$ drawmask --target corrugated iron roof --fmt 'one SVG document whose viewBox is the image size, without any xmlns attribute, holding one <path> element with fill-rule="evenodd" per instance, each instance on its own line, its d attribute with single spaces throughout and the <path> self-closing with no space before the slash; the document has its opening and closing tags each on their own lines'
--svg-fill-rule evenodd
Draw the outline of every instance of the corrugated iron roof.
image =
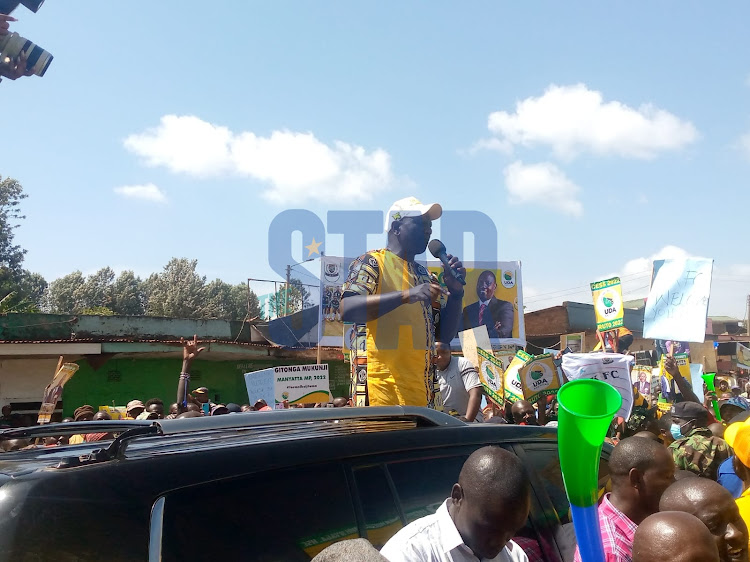
<svg viewBox="0 0 750 562">
<path fill-rule="evenodd" d="M 30 340 L 0 340 L 0 345 L 7 344 L 54 344 L 77 343 L 153 343 L 181 345 L 181 341 L 174 339 L 149 339 L 127 338 L 74 338 L 72 339 Z M 206 344 L 215 343 L 233 345 L 237 345 L 247 347 L 269 347 L 268 345 L 248 342 L 244 342 L 212 339 L 206 340 L 199 340 L 199 344 Z"/>
</svg>

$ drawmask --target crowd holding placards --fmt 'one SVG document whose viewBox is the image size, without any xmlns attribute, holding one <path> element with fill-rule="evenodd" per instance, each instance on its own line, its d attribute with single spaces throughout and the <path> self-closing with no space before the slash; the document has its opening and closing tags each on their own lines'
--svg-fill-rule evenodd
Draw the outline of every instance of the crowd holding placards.
<svg viewBox="0 0 750 562">
<path fill-rule="evenodd" d="M 655 365 L 635 365 L 635 357 L 626 354 L 634 336 L 623 325 L 618 278 L 591 285 L 603 305 L 599 351 L 588 354 L 567 350 L 539 355 L 518 351 L 503 371 L 491 345 L 474 343 L 476 362 L 453 354 L 451 344 L 459 329 L 514 336 L 512 304 L 494 297 L 499 275 L 487 269 L 476 276 L 477 305 L 462 306 L 466 271 L 460 261 L 442 248 L 443 280 L 415 261 L 430 239 L 432 222 L 443 212 L 438 204 L 424 205 L 412 197 L 396 202 L 387 215 L 388 247 L 362 255 L 353 262 L 341 289 L 337 312 L 344 321 L 354 322 L 351 396 L 334 398 L 330 403 L 296 404 L 292 407 L 324 407 L 409 405 L 435 407 L 469 422 L 552 426 L 567 430 L 562 396 L 566 388 L 603 385 L 615 398 L 604 422 L 612 421 L 606 435 L 591 437 L 595 449 L 596 464 L 604 439 L 615 446 L 609 459 L 609 484 L 595 505 L 579 506 L 571 500 L 574 524 L 579 507 L 598 511 L 598 532 L 606 561 L 748 561 L 750 506 L 750 388 L 740 389 L 741 380 L 718 379 L 716 393 L 710 376 L 701 397 L 694 387 L 687 356 L 673 355 L 674 347 Z M 319 555 L 319 560 L 345 560 L 356 551 L 358 560 L 481 560 L 504 561 L 542 560 L 537 543 L 527 539 L 512 540 L 527 519 L 530 507 L 530 483 L 522 464 L 515 455 L 496 447 L 482 448 L 469 457 L 448 497 L 436 513 L 411 523 L 388 541 L 379 554 L 363 542 L 335 546 Z M 203 352 L 196 337 L 183 343 L 183 360 L 173 404 L 157 398 L 134 397 L 127 405 L 123 419 L 175 419 L 268 411 L 291 407 L 285 401 L 270 403 L 250 395 L 248 404 L 215 404 L 204 386 L 190 390 L 191 363 Z M 112 439 L 116 436 L 108 429 L 30 443 L 19 438 L 1 441 L 6 452 L 30 446 L 56 446 Z M 62 422 L 108 420 L 111 415 L 84 403 Z M 575 560 L 593 562 L 590 549 L 580 538 Z M 501 272 L 510 288 L 516 283 L 516 272 Z M 13 416 L 4 407 L 2 423 Z"/>
</svg>

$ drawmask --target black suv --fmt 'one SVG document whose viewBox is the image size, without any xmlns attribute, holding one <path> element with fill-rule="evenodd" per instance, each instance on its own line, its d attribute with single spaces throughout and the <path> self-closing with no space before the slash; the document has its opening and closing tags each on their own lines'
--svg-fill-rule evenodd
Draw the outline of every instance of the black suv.
<svg viewBox="0 0 750 562">
<path fill-rule="evenodd" d="M 502 446 L 519 456 L 529 469 L 533 486 L 531 515 L 519 536 L 524 547 L 537 547 L 546 561 L 571 561 L 575 542 L 560 471 L 556 428 L 466 423 L 429 409 L 407 407 L 302 409 L 175 420 L 82 422 L 0 432 L 0 439 L 79 433 L 114 432 L 117 439 L 65 446 L 45 447 L 0 454 L 0 560 L 26 561 L 215 560 L 307 561 L 333 541 L 364 536 L 379 548 L 404 525 L 435 510 L 447 498 L 466 458 L 477 448 L 490 444 Z M 609 449 L 606 445 L 600 467 L 600 482 L 606 480 Z"/>
</svg>

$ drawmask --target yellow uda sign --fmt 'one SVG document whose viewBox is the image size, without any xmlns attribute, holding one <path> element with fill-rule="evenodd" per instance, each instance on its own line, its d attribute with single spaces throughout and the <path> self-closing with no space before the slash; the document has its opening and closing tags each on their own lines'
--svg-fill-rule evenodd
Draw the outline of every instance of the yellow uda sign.
<svg viewBox="0 0 750 562">
<path fill-rule="evenodd" d="M 612 330 L 624 326 L 623 316 L 624 310 L 622 298 L 621 285 L 619 276 L 590 284 L 592 292 L 597 325 L 597 329 L 601 332 Z"/>
<path fill-rule="evenodd" d="M 560 387 L 560 382 L 557 369 L 555 365 L 551 354 L 543 354 L 536 357 L 520 369 L 519 373 L 525 399 L 532 403 L 538 401 L 540 398 L 556 394 Z"/>
</svg>

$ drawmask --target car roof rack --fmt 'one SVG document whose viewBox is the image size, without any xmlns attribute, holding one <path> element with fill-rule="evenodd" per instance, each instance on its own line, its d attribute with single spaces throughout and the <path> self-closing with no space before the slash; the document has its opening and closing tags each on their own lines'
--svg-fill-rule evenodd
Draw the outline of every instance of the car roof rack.
<svg viewBox="0 0 750 562">
<path fill-rule="evenodd" d="M 43 437 L 95 433 L 121 433 L 137 428 L 156 426 L 159 434 L 168 435 L 200 431 L 276 425 L 292 423 L 353 419 L 364 420 L 386 420 L 409 419 L 416 421 L 420 426 L 461 426 L 466 424 L 457 418 L 428 408 L 408 406 L 395 406 L 373 407 L 369 406 L 354 408 L 298 408 L 265 412 L 241 413 L 180 419 L 144 420 L 109 420 L 78 422 L 52 423 L 33 427 L 9 429 L 0 431 L 0 440 L 15 439 L 33 439 Z"/>
<path fill-rule="evenodd" d="M 354 408 L 313 408 L 277 410 L 265 412 L 241 413 L 217 416 L 189 418 L 177 420 L 156 420 L 152 422 L 160 427 L 162 434 L 167 435 L 207 430 L 211 430 L 280 425 L 288 423 L 347 420 L 375 420 L 392 421 L 402 419 L 412 420 L 422 427 L 431 427 L 450 426 L 457 427 L 467 425 L 457 418 L 429 408 L 406 406 L 393 406 L 375 407 L 370 406 Z"/>
<path fill-rule="evenodd" d="M 133 428 L 153 425 L 153 420 L 102 420 L 100 421 L 53 423 L 23 428 L 13 428 L 0 431 L 0 440 L 17 439 L 32 439 L 50 436 L 58 436 L 93 433 L 123 432 Z"/>
<path fill-rule="evenodd" d="M 420 427 L 459 427 L 467 425 L 457 418 L 428 408 L 404 406 L 389 406 L 385 407 L 333 408 L 313 408 L 278 410 L 266 412 L 230 414 L 226 415 L 166 420 L 109 420 L 47 424 L 43 426 L 5 430 L 0 432 L 0 440 L 94 433 L 119 433 L 107 447 L 88 450 L 77 456 L 72 454 L 61 459 L 56 468 L 66 468 L 112 460 L 123 456 L 128 444 L 135 439 L 143 437 L 182 435 L 198 432 L 265 427 L 270 428 L 302 423 L 359 421 L 364 422 L 400 422 L 409 421 Z M 77 449 L 71 448 L 71 454 Z"/>
</svg>

